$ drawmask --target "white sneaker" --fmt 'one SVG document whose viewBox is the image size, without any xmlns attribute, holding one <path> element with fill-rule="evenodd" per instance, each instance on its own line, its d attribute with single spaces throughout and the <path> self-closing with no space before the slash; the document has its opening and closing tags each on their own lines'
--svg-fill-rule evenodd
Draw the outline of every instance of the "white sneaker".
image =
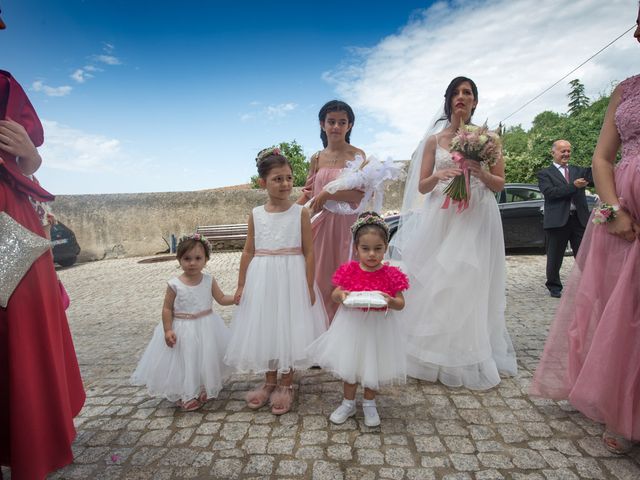
<svg viewBox="0 0 640 480">
<path fill-rule="evenodd" d="M 381 422 L 379 415 L 377 411 L 376 404 L 375 400 L 366 400 L 366 399 L 362 401 L 364 416 L 364 422 L 367 427 L 375 427 L 379 426 Z"/>
<path fill-rule="evenodd" d="M 347 419 L 355 415 L 356 411 L 356 405 L 355 400 L 351 400 L 343 399 L 343 400 L 339 407 L 332 413 L 330 417 L 330 421 L 335 424 L 340 424 L 344 423 Z"/>
</svg>

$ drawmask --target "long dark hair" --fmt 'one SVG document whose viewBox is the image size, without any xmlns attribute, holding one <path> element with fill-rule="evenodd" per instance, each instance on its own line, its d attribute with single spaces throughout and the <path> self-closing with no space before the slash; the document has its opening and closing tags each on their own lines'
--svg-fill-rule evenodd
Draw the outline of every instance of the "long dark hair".
<svg viewBox="0 0 640 480">
<path fill-rule="evenodd" d="M 318 116 L 320 123 L 324 123 L 325 120 L 328 113 L 333 112 L 345 112 L 347 115 L 349 124 L 353 126 L 355 119 L 354 113 L 351 107 L 345 102 L 338 100 L 333 100 L 326 103 L 320 110 Z M 328 143 L 327 136 L 321 126 L 320 137 L 325 148 L 327 147 Z M 351 130 L 350 128 L 345 137 L 346 142 L 350 144 L 350 138 Z"/>
<path fill-rule="evenodd" d="M 451 121 L 451 102 L 454 92 L 459 85 L 467 81 L 470 84 L 474 98 L 477 103 L 478 99 L 478 90 L 476 85 L 474 81 L 467 77 L 460 76 L 453 79 L 450 83 L 445 92 L 445 99 L 444 110 L 445 116 L 447 120 Z M 471 117 L 475 111 L 475 106 L 471 112 Z"/>
</svg>

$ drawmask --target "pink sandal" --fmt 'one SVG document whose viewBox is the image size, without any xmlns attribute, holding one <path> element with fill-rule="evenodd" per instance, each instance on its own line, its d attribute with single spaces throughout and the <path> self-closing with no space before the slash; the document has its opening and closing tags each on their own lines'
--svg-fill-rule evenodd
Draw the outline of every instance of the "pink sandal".
<svg viewBox="0 0 640 480">
<path fill-rule="evenodd" d="M 609 431 L 605 430 L 602 437 L 605 447 L 611 452 L 618 455 L 623 455 L 628 453 L 632 448 L 635 443 L 619 435 Z"/>
<path fill-rule="evenodd" d="M 182 412 L 189 412 L 197 410 L 201 408 L 205 404 L 198 399 L 200 398 L 194 398 L 186 402 L 182 402 L 180 407 Z"/>
<path fill-rule="evenodd" d="M 269 402 L 270 397 L 277 386 L 276 384 L 272 384 L 264 383 L 257 388 L 247 393 L 245 399 L 249 408 L 253 410 L 256 410 L 261 408 Z"/>
<path fill-rule="evenodd" d="M 293 391 L 293 385 L 283 386 L 285 385 L 279 385 L 273 392 L 270 398 L 270 402 L 272 407 L 271 410 L 272 414 L 277 415 L 282 415 L 290 411 L 293 403 L 294 392 Z"/>
</svg>

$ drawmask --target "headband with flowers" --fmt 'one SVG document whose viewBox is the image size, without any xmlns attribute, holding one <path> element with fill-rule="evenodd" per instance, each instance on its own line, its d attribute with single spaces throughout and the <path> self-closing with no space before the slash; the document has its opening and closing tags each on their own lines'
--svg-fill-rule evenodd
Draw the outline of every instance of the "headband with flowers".
<svg viewBox="0 0 640 480">
<path fill-rule="evenodd" d="M 381 228 L 385 232 L 386 240 L 389 241 L 389 229 L 386 223 L 377 213 L 373 212 L 363 212 L 356 221 L 351 227 L 351 231 L 355 240 L 355 238 L 359 229 L 367 225 L 375 225 Z"/>
<path fill-rule="evenodd" d="M 273 147 L 265 148 L 259 152 L 256 158 L 256 165 L 258 165 L 267 158 L 273 155 L 282 156 L 284 156 L 281 151 L 279 147 L 275 146 Z"/>
<path fill-rule="evenodd" d="M 187 235 L 183 236 L 179 239 L 178 246 L 185 241 L 192 240 L 200 242 L 203 246 L 206 252 L 211 252 L 211 246 L 209 242 L 202 234 L 198 233 L 193 233 L 195 234 Z"/>
</svg>

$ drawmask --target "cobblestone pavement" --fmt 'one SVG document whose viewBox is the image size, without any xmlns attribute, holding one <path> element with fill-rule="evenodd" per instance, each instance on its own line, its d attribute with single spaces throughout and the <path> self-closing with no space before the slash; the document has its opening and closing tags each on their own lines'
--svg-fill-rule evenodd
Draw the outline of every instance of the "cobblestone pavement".
<svg viewBox="0 0 640 480">
<path fill-rule="evenodd" d="M 234 375 L 220 395 L 198 412 L 180 413 L 167 401 L 149 398 L 143 389 L 129 385 L 128 379 L 159 320 L 166 280 L 178 272 L 176 261 L 139 264 L 139 258 L 110 260 L 83 264 L 58 271 L 73 301 L 68 313 L 88 396 L 84 409 L 76 420 L 78 434 L 74 444 L 75 463 L 50 476 L 57 479 L 304 478 L 315 479 L 565 479 L 640 479 L 640 447 L 627 456 L 613 456 L 601 444 L 602 427 L 585 418 L 568 404 L 530 398 L 526 392 L 558 300 L 547 297 L 544 285 L 544 256 L 508 256 L 507 321 L 517 351 L 520 373 L 487 392 L 477 392 L 412 380 L 405 387 L 382 390 L 378 400 L 382 427 L 370 429 L 363 425 L 362 411 L 339 427 L 328 423 L 328 416 L 341 399 L 341 383 L 319 369 L 296 373 L 298 388 L 293 412 L 277 418 L 264 409 L 254 413 L 244 406 L 243 395 L 261 380 L 257 377 Z M 225 292 L 233 293 L 239 261 L 239 252 L 214 253 L 207 269 L 214 274 Z M 234 307 L 218 307 L 218 311 L 228 323 Z M 567 257 L 562 275 L 566 276 L 574 261 Z"/>
</svg>

